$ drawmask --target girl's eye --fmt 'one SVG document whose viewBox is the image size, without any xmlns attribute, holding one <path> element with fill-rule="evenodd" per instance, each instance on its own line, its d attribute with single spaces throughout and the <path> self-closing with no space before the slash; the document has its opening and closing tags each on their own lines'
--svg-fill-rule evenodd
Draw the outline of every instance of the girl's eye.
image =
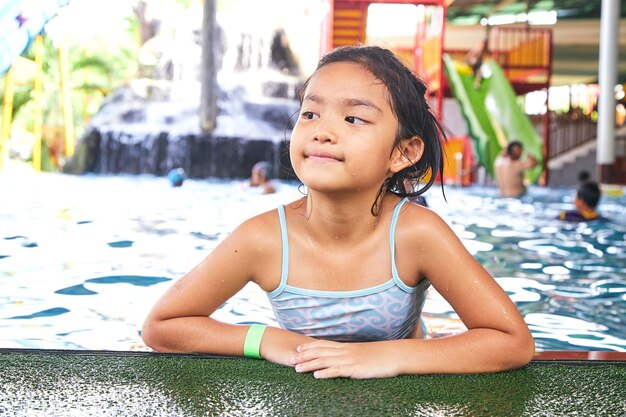
<svg viewBox="0 0 626 417">
<path fill-rule="evenodd" d="M 319 116 L 312 112 L 308 111 L 304 111 L 301 116 L 305 119 L 311 120 Z"/>
<path fill-rule="evenodd" d="M 366 121 L 357 117 L 352 116 L 348 116 L 344 119 L 349 123 L 354 124 L 365 124 L 366 122 Z"/>
</svg>

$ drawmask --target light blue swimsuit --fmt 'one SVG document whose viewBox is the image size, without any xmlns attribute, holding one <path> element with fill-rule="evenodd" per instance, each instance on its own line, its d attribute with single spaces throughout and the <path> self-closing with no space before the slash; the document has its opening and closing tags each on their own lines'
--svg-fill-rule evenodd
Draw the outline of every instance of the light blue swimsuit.
<svg viewBox="0 0 626 417">
<path fill-rule="evenodd" d="M 359 290 L 349 291 L 324 291 L 299 288 L 288 285 L 287 280 L 289 262 L 288 239 L 284 207 L 278 207 L 282 239 L 282 272 L 279 286 L 267 295 L 278 322 L 282 328 L 320 339 L 357 342 L 403 339 L 409 337 L 416 328 L 430 283 L 425 278 L 415 287 L 408 286 L 399 278 L 395 262 L 395 229 L 400 209 L 407 200 L 403 199 L 396 206 L 392 217 L 389 237 L 392 269 L 392 278 L 383 284 Z"/>
</svg>

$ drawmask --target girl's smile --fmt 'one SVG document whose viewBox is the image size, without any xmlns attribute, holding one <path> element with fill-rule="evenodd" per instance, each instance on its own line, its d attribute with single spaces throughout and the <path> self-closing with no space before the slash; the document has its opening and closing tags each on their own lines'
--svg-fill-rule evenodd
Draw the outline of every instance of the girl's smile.
<svg viewBox="0 0 626 417">
<path fill-rule="evenodd" d="M 344 159 L 329 152 L 323 151 L 312 151 L 305 154 L 305 158 L 309 159 L 310 161 L 324 163 L 340 162 Z"/>
</svg>

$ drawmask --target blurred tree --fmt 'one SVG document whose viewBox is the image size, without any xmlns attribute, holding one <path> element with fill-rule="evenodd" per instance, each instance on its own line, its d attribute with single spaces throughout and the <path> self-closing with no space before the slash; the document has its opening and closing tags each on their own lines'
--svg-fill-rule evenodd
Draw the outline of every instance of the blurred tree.
<svg viewBox="0 0 626 417">
<path fill-rule="evenodd" d="M 63 34 L 62 40 L 55 39 L 57 46 L 45 32 L 43 39 L 43 89 L 41 98 L 42 110 L 42 142 L 45 149 L 43 154 L 50 157 L 43 161 L 43 167 L 48 170 L 55 169 L 62 165 L 64 152 L 63 123 L 58 47 L 62 45 L 67 53 L 72 104 L 74 129 L 78 138 L 82 134 L 92 116 L 97 112 L 106 96 L 115 88 L 133 78 L 137 72 L 137 61 L 136 57 L 139 46 L 136 41 L 139 27 L 135 16 L 129 15 L 126 19 L 126 36 L 115 36 L 116 42 L 112 42 L 111 38 L 101 37 L 88 38 L 84 36 Z M 34 71 L 20 71 L 20 77 L 14 88 L 13 111 L 10 145 L 11 156 L 26 160 L 30 160 L 34 141 L 33 131 L 34 121 L 33 116 L 36 103 L 33 99 Z M 33 66 L 34 53 L 32 45 L 15 61 L 26 67 Z M 4 96 L 5 84 L 0 85 L 0 97 Z"/>
</svg>

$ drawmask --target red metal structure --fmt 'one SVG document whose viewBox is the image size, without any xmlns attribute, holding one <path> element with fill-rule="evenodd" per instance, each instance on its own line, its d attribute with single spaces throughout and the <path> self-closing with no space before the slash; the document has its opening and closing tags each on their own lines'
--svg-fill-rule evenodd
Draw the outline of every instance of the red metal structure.
<svg viewBox="0 0 626 417">
<path fill-rule="evenodd" d="M 521 95 L 533 91 L 545 89 L 550 86 L 550 79 L 552 72 L 552 31 L 548 29 L 495 27 L 492 31 L 491 49 L 493 58 L 502 68 L 517 94 Z"/>
</svg>

